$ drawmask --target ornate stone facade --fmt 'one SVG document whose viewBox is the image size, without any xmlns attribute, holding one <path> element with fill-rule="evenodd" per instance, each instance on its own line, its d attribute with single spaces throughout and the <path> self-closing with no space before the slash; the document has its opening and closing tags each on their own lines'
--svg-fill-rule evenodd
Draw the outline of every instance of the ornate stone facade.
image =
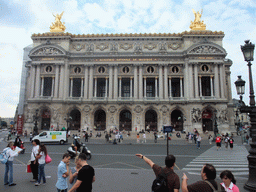
<svg viewBox="0 0 256 192">
<path fill-rule="evenodd" d="M 142 34 L 74 35 L 67 33 L 54 33 L 36 34 L 32 36 L 33 48 L 29 53 L 30 60 L 26 65 L 28 74 L 26 84 L 26 101 L 24 107 L 25 129 L 31 129 L 33 125 L 33 116 L 38 108 L 40 116 L 39 129 L 55 129 L 68 126 L 72 129 L 79 129 L 96 128 L 100 130 L 107 130 L 115 128 L 124 129 L 133 131 L 142 129 L 161 130 L 163 125 L 172 125 L 177 130 L 192 131 L 195 127 L 200 131 L 213 130 L 213 121 L 216 116 L 220 132 L 230 131 L 233 116 L 230 79 L 230 67 L 233 62 L 225 58 L 227 54 L 222 46 L 223 32 L 204 31 L 198 32 L 191 31 L 178 34 Z"/>
</svg>

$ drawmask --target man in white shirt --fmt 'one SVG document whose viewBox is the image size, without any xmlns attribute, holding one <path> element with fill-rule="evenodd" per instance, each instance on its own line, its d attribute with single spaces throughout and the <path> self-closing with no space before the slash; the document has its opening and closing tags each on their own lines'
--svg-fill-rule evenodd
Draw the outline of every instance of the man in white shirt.
<svg viewBox="0 0 256 192">
<path fill-rule="evenodd" d="M 7 161 L 5 165 L 5 170 L 4 181 L 4 185 L 14 186 L 17 184 L 13 183 L 13 164 L 14 156 L 18 156 L 18 154 L 22 151 L 17 152 L 12 150 L 11 148 L 13 147 L 14 143 L 12 142 L 11 141 L 3 151 L 6 155 L 8 157 Z M 8 172 L 9 174 L 9 179 L 8 176 Z"/>
<path fill-rule="evenodd" d="M 31 169 L 33 176 L 33 180 L 32 178 L 31 182 L 35 182 L 38 181 L 38 162 L 36 161 L 36 157 L 38 153 L 39 149 L 40 141 L 37 139 L 36 139 L 32 141 L 33 146 L 31 156 Z"/>
</svg>

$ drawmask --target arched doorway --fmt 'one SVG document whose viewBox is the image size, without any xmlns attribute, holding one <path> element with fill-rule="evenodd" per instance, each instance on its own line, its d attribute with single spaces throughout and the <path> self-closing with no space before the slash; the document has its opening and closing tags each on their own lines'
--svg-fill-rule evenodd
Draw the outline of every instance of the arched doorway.
<svg viewBox="0 0 256 192">
<path fill-rule="evenodd" d="M 183 131 L 183 125 L 184 121 L 182 112 L 179 110 L 174 110 L 171 114 L 171 124 L 173 128 L 174 129 L 176 130 L 174 131 Z"/>
<path fill-rule="evenodd" d="M 202 126 L 203 132 L 208 131 L 213 131 L 213 119 L 212 121 L 213 116 L 212 111 L 209 109 L 207 109 L 203 111 L 202 116 Z"/>
<path fill-rule="evenodd" d="M 127 110 L 124 110 L 120 112 L 119 123 L 119 130 L 122 131 L 122 130 L 131 131 L 132 129 L 132 116 L 131 112 Z"/>
<path fill-rule="evenodd" d="M 148 110 L 145 115 L 145 128 L 147 131 L 149 127 L 150 131 L 155 131 L 159 130 L 157 128 L 157 115 L 156 111 L 155 111 L 151 109 L 152 110 Z"/>
<path fill-rule="evenodd" d="M 41 118 L 42 117 L 41 125 L 41 129 L 44 130 L 48 130 L 50 129 L 51 115 L 50 111 L 48 109 L 44 109 L 42 112 Z"/>
<path fill-rule="evenodd" d="M 70 114 L 70 115 L 72 119 L 70 123 L 70 127 L 68 127 L 72 130 L 80 130 L 81 124 L 81 114 L 79 110 L 75 109 L 71 111 Z"/>
<path fill-rule="evenodd" d="M 105 111 L 104 111 L 101 109 L 100 109 L 96 111 L 94 115 L 94 125 L 96 128 L 96 130 L 105 130 L 106 128 L 106 115 Z"/>
</svg>

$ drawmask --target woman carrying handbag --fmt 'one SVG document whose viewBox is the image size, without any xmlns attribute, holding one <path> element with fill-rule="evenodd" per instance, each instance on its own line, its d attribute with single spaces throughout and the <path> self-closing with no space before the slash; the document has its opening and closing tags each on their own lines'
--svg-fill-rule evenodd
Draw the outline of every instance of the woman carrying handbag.
<svg viewBox="0 0 256 192">
<path fill-rule="evenodd" d="M 48 155 L 47 150 L 44 144 L 42 144 L 39 146 L 39 150 L 37 155 L 36 158 L 38 161 L 39 166 L 38 167 L 38 171 L 39 177 L 38 175 L 38 180 L 35 184 L 35 186 L 39 186 L 41 181 L 41 177 L 43 181 L 43 186 L 46 183 L 45 174 L 44 168 L 46 163 L 45 161 L 45 157 Z"/>
</svg>

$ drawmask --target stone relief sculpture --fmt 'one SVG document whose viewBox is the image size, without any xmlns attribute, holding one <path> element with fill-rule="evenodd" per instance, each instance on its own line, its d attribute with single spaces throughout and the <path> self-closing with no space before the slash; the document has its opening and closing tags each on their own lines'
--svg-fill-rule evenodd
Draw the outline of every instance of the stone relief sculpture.
<svg viewBox="0 0 256 192">
<path fill-rule="evenodd" d="M 32 123 L 33 121 L 33 116 L 32 109 L 28 108 L 26 117 L 26 121 L 24 122 L 28 123 Z"/>
<path fill-rule="evenodd" d="M 140 124 L 140 117 L 137 116 L 136 120 L 137 124 Z"/>
<path fill-rule="evenodd" d="M 133 45 L 126 43 L 122 44 L 120 44 L 120 49 L 129 50 L 129 49 L 133 48 Z"/>
<path fill-rule="evenodd" d="M 53 112 L 53 120 L 56 120 L 58 117 L 58 113 L 59 115 L 60 111 L 59 109 L 54 109 Z"/>
<path fill-rule="evenodd" d="M 142 47 L 141 43 L 135 43 L 134 50 L 135 53 L 142 53 Z"/>
<path fill-rule="evenodd" d="M 114 106 L 110 106 L 108 110 L 109 111 L 112 113 L 113 113 L 118 109 Z"/>
<path fill-rule="evenodd" d="M 145 49 L 152 50 L 156 48 L 158 46 L 155 44 L 150 43 L 145 45 L 144 46 Z"/>
<path fill-rule="evenodd" d="M 109 45 L 104 43 L 98 45 L 96 45 L 96 49 L 100 49 L 101 51 L 105 51 L 104 50 L 109 48 Z"/>
<path fill-rule="evenodd" d="M 94 50 L 94 44 L 88 44 L 87 47 L 87 51 L 88 53 L 92 53 Z"/>
<path fill-rule="evenodd" d="M 193 108 L 192 113 L 192 120 L 195 124 L 196 123 L 201 121 L 202 113 L 200 109 L 198 108 Z"/>
<path fill-rule="evenodd" d="M 222 51 L 215 47 L 208 45 L 201 45 L 203 46 L 199 46 L 190 51 L 189 53 L 201 54 L 203 53 L 214 54 L 223 53 Z"/>
<path fill-rule="evenodd" d="M 112 118 L 111 116 L 110 121 L 110 123 L 113 125 L 115 121 L 113 116 Z"/>
<path fill-rule="evenodd" d="M 142 107 L 138 105 L 138 107 L 137 105 L 134 109 L 135 112 L 140 113 L 143 111 Z"/>
<path fill-rule="evenodd" d="M 58 49 L 57 49 L 54 47 L 44 47 L 39 49 L 33 53 L 31 54 L 34 55 L 63 55 L 64 53 Z"/>
<path fill-rule="evenodd" d="M 159 44 L 159 52 L 164 53 L 168 52 L 167 51 L 166 47 L 166 43 L 164 42 L 163 42 Z"/>
<path fill-rule="evenodd" d="M 228 122 L 227 121 L 227 109 L 221 108 L 223 109 L 218 109 L 217 112 L 216 116 L 218 121 L 222 123 Z"/>
<path fill-rule="evenodd" d="M 117 43 L 113 43 L 112 42 L 110 51 L 113 52 L 117 52 L 118 51 L 118 47 Z"/>
<path fill-rule="evenodd" d="M 78 45 L 73 45 L 73 47 L 76 51 L 80 51 L 85 48 L 85 45 L 77 44 Z"/>
<path fill-rule="evenodd" d="M 90 112 L 91 109 L 89 105 L 86 105 L 83 109 L 86 113 Z"/>
<path fill-rule="evenodd" d="M 160 110 L 163 112 L 161 113 L 167 113 L 169 110 L 167 106 L 165 105 L 163 105 Z"/>
</svg>

